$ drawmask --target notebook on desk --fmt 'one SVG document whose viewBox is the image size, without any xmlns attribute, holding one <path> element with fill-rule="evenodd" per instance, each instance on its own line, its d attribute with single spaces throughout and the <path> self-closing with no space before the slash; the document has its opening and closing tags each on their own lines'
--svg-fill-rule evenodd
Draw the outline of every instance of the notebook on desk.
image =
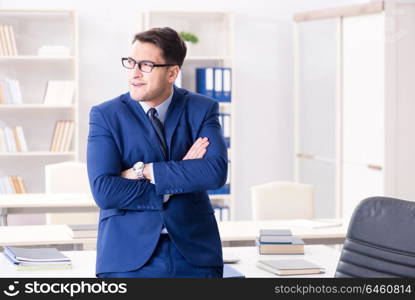
<svg viewBox="0 0 415 300">
<path fill-rule="evenodd" d="M 292 259 L 288 260 L 259 260 L 257 263 L 257 267 L 269 272 L 279 275 L 298 275 L 315 274 L 324 273 L 324 269 L 308 261 L 301 259 Z"/>
</svg>

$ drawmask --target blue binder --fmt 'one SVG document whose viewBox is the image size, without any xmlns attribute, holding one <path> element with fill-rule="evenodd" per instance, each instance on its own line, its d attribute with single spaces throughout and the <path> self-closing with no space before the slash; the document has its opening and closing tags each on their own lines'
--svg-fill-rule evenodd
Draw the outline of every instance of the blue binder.
<svg viewBox="0 0 415 300">
<path fill-rule="evenodd" d="M 214 69 L 212 68 L 197 68 L 196 71 L 196 92 L 210 97 L 214 97 Z"/>
</svg>

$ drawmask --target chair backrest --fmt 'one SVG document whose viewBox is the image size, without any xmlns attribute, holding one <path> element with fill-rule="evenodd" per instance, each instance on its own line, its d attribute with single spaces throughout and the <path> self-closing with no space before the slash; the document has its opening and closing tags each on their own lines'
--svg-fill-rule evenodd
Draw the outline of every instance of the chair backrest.
<svg viewBox="0 0 415 300">
<path fill-rule="evenodd" d="M 293 182 L 279 181 L 258 185 L 252 187 L 252 220 L 269 220 L 292 219 L 311 219 L 314 215 L 313 192 L 313 186 L 308 184 L 302 184 Z"/>
<path fill-rule="evenodd" d="M 47 165 L 45 167 L 45 191 L 48 193 L 86 193 L 90 194 L 90 188 L 87 173 L 87 168 L 85 163 L 70 161 L 60 163 Z"/>
<path fill-rule="evenodd" d="M 415 277 L 415 202 L 385 197 L 372 197 L 364 200 L 356 207 L 350 222 L 347 234 L 335 275 L 335 277 Z"/>
<path fill-rule="evenodd" d="M 45 167 L 45 189 L 46 193 L 85 193 L 91 195 L 87 172 L 87 168 L 85 163 L 70 161 L 60 163 L 47 165 Z M 48 213 L 46 216 L 46 224 L 93 224 L 97 223 L 98 213 Z"/>
</svg>

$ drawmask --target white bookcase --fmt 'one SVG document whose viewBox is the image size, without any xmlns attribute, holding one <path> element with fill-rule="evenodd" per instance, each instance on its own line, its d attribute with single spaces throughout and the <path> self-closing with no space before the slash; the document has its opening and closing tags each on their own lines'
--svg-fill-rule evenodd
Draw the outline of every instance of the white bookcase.
<svg viewBox="0 0 415 300">
<path fill-rule="evenodd" d="M 228 175 L 230 179 L 230 194 L 215 194 L 210 196 L 213 203 L 219 203 L 229 207 L 229 219 L 233 219 L 235 203 L 233 190 L 235 186 L 233 179 L 233 175 L 235 168 L 232 163 L 233 151 L 232 145 L 235 145 L 234 137 L 235 123 L 234 103 L 238 100 L 235 97 L 235 83 L 233 40 L 233 16 L 230 12 L 188 11 L 146 11 L 141 13 L 139 22 L 138 31 L 141 31 L 156 27 L 170 27 L 179 32 L 183 31 L 195 34 L 200 41 L 196 44 L 191 44 L 188 46 L 187 53 L 182 69 L 182 87 L 194 92 L 196 91 L 196 68 L 203 67 L 230 67 L 232 70 L 232 97 L 231 102 L 220 102 L 220 113 L 230 114 L 231 120 L 230 148 L 228 150 L 229 166 Z"/>
<path fill-rule="evenodd" d="M 295 25 L 295 172 L 297 181 L 315 185 L 315 217 L 340 217 L 349 218 L 360 201 L 370 196 L 388 196 L 415 201 L 415 186 L 412 181 L 415 176 L 415 144 L 411 134 L 414 127 L 415 95 L 415 61 L 412 56 L 415 51 L 415 4 L 398 1 L 386 1 L 301 13 L 294 15 Z"/>
<path fill-rule="evenodd" d="M 28 152 L 0 152 L 0 176 L 21 176 L 29 193 L 39 193 L 45 191 L 44 174 L 44 165 L 70 160 L 78 160 L 79 147 L 78 84 L 78 24 L 77 13 L 72 10 L 58 10 L 0 9 L 0 24 L 12 25 L 17 47 L 17 56 L 0 56 L 0 79 L 5 78 L 15 79 L 19 81 L 23 104 L 0 104 L 0 127 L 9 127 L 22 126 L 28 146 Z M 48 80 L 73 80 L 75 84 L 75 94 L 72 104 L 63 106 L 42 104 Z M 55 124 L 57 120 L 73 120 L 75 125 L 70 151 L 66 152 L 50 152 L 51 145 Z M 64 46 L 70 49 L 70 56 L 38 56 L 38 49 L 44 45 L 53 46 Z"/>
</svg>

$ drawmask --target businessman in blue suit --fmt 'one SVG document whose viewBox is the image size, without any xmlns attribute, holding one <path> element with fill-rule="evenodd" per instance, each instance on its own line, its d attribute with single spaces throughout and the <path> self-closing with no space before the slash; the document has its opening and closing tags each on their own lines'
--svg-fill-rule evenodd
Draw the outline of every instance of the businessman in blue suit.
<svg viewBox="0 0 415 300">
<path fill-rule="evenodd" d="M 97 248 L 96 275 L 103 278 L 114 277 L 223 277 L 223 262 L 220 236 L 207 190 L 220 188 L 225 184 L 227 173 L 227 150 L 218 119 L 218 103 L 213 99 L 173 86 L 186 54 L 186 46 L 175 30 L 166 27 L 152 29 L 135 35 L 129 57 L 122 58 L 122 65 L 128 69 L 129 92 L 91 108 L 87 152 L 88 177 L 93 196 L 100 209 Z"/>
</svg>

